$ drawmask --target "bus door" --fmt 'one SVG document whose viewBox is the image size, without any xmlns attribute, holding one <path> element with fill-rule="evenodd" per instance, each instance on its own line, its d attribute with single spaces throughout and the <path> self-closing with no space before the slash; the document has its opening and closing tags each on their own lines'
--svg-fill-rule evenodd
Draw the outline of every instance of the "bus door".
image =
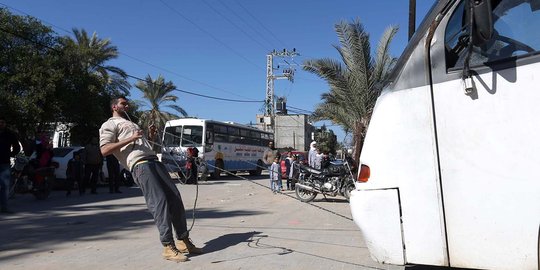
<svg viewBox="0 0 540 270">
<path fill-rule="evenodd" d="M 429 54 L 432 79 L 432 91 L 440 167 L 442 196 L 446 227 L 448 252 L 450 265 L 454 267 L 462 266 L 485 269 L 536 269 L 538 261 L 538 237 L 540 218 L 540 172 L 537 168 L 540 163 L 540 80 L 538 76 L 540 69 L 540 35 L 536 28 L 540 23 L 539 1 L 515 0 L 491 1 L 495 32 L 492 39 L 480 47 L 473 47 L 470 61 L 474 89 L 465 93 L 462 72 L 467 53 L 468 25 L 464 2 L 451 8 L 438 26 L 431 41 Z"/>
</svg>

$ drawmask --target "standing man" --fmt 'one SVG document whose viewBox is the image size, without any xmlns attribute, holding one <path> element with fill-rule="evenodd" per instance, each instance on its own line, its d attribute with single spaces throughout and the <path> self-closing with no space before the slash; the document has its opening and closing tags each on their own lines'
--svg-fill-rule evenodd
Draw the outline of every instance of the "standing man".
<svg viewBox="0 0 540 270">
<path fill-rule="evenodd" d="M 162 255 L 165 259 L 177 262 L 187 261 L 189 259 L 181 253 L 202 254 L 202 249 L 195 246 L 189 237 L 184 206 L 180 194 L 164 165 L 158 161 L 157 157 L 153 151 L 149 142 L 155 134 L 155 127 L 151 125 L 148 139 L 144 138 L 143 133 L 139 126 L 129 120 L 127 113 L 128 107 L 128 101 L 124 96 L 111 100 L 112 116 L 100 127 L 100 145 L 101 153 L 105 156 L 113 154 L 124 167 L 130 169 L 135 181 L 141 189 L 148 208 L 153 216 L 159 231 L 161 244 L 165 247 Z M 173 227 L 176 234 L 177 243 L 173 238 Z"/>
<path fill-rule="evenodd" d="M 13 213 L 8 208 L 8 201 L 10 186 L 11 177 L 10 172 L 10 157 L 13 157 L 20 152 L 20 146 L 16 134 L 6 128 L 6 122 L 4 118 L 0 117 L 0 213 Z"/>
<path fill-rule="evenodd" d="M 109 193 L 123 193 L 119 190 L 120 178 L 120 167 L 118 159 L 113 155 L 112 154 L 106 156 L 106 162 L 108 172 L 109 184 Z"/>
<path fill-rule="evenodd" d="M 83 194 L 88 184 L 89 184 L 91 189 L 91 194 L 97 194 L 97 183 L 101 168 L 103 164 L 103 157 L 101 153 L 100 149 L 98 145 L 98 137 L 93 137 L 90 142 L 90 143 L 86 145 L 84 149 L 85 157 L 85 176 L 84 181 L 86 185 L 85 186 L 83 190 Z"/>
</svg>

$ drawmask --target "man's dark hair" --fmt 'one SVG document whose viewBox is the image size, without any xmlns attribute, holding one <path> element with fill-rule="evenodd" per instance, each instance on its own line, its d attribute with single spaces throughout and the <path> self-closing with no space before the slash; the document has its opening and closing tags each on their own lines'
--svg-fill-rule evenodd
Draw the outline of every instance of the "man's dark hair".
<svg viewBox="0 0 540 270">
<path fill-rule="evenodd" d="M 116 96 L 118 97 L 113 97 L 110 102 L 110 106 L 112 109 L 112 106 L 118 104 L 119 99 L 123 99 L 128 100 L 125 96 Z"/>
</svg>

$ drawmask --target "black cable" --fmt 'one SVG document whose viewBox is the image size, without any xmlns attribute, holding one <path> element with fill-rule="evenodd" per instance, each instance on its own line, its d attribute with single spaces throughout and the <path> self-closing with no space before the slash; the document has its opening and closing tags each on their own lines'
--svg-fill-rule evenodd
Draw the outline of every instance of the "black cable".
<svg viewBox="0 0 540 270">
<path fill-rule="evenodd" d="M 294 109 L 302 111 L 308 112 L 308 114 L 313 114 L 313 111 L 311 111 L 299 108 L 293 106 L 287 105 L 288 107 Z"/>
<path fill-rule="evenodd" d="M 223 18 L 240 31 L 254 42 L 256 43 L 263 48 L 263 50 L 269 51 L 268 48 L 266 48 L 264 44 L 263 44 L 259 41 L 255 39 L 248 33 L 241 28 L 231 20 L 222 13 L 209 4 L 204 0 L 201 1 L 205 4 L 217 14 L 221 16 Z"/>
<path fill-rule="evenodd" d="M 260 25 L 261 25 L 263 29 L 264 29 L 268 32 L 279 42 L 286 48 L 288 47 L 285 43 L 280 40 L 275 34 L 266 27 L 265 27 L 263 23 L 259 20 L 242 5 L 241 6 L 240 2 L 236 1 L 237 4 L 249 15 Z"/>
<path fill-rule="evenodd" d="M 258 65 L 254 63 L 246 57 L 239 53 L 235 50 L 223 42 L 206 30 L 187 17 L 171 6 L 166 3 L 162 0 L 160 0 L 161 3 L 182 18 L 193 25 L 198 29 L 208 35 L 217 42 L 244 60 L 257 68 L 265 70 L 265 69 Z"/>
<path fill-rule="evenodd" d="M 194 82 L 210 88 L 225 92 L 236 96 L 241 97 L 248 99 L 247 97 L 241 96 L 231 91 L 226 90 L 206 83 L 201 81 L 196 80 L 185 76 L 178 73 L 156 65 L 143 60 L 137 58 L 121 52 L 118 54 L 125 56 L 134 60 L 152 67 L 157 69 L 174 75 L 186 80 Z M 73 32 L 49 22 L 31 15 L 21 10 L 14 8 L 3 3 L 0 4 L 8 8 L 31 17 L 38 19 L 43 22 L 53 27 L 61 30 L 69 35 L 73 34 Z"/>
<path fill-rule="evenodd" d="M 243 100 L 223 98 L 211 96 L 207 95 L 199 94 L 189 91 L 176 88 L 174 90 L 188 94 L 206 98 L 224 101 L 234 102 L 247 103 L 264 103 L 264 101 L 247 100 Z M 0 27 L 0 31 L 16 36 L 22 39 L 51 50 L 56 52 L 61 53 L 61 51 L 57 49 L 41 43 L 30 39 L 21 35 Z M 132 78 L 143 82 L 147 81 L 136 76 L 132 75 L 126 73 L 126 77 Z M 89 63 L 97 67 L 103 68 L 107 70 L 112 71 L 110 69 L 104 66 L 97 64 Z"/>
<path fill-rule="evenodd" d="M 271 40 L 267 39 L 265 35 L 264 35 L 253 26 L 253 24 L 248 22 L 233 9 L 229 7 L 226 3 L 226 1 L 217 1 L 238 18 L 247 26 L 253 30 L 254 32 L 258 34 L 260 38 L 261 38 L 271 46 L 275 48 L 276 47 L 274 43 Z"/>
</svg>

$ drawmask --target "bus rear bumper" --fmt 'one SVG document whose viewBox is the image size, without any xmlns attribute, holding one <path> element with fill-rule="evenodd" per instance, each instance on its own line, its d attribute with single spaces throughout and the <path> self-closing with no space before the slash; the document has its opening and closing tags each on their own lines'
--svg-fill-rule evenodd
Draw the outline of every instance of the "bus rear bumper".
<svg viewBox="0 0 540 270">
<path fill-rule="evenodd" d="M 400 265 L 404 265 L 405 263 L 400 216 L 399 196 L 397 187 L 392 189 L 360 190 L 355 190 L 351 193 L 350 202 L 351 213 L 354 221 L 359 228 L 363 236 L 372 258 L 377 262 L 382 263 Z"/>
</svg>

